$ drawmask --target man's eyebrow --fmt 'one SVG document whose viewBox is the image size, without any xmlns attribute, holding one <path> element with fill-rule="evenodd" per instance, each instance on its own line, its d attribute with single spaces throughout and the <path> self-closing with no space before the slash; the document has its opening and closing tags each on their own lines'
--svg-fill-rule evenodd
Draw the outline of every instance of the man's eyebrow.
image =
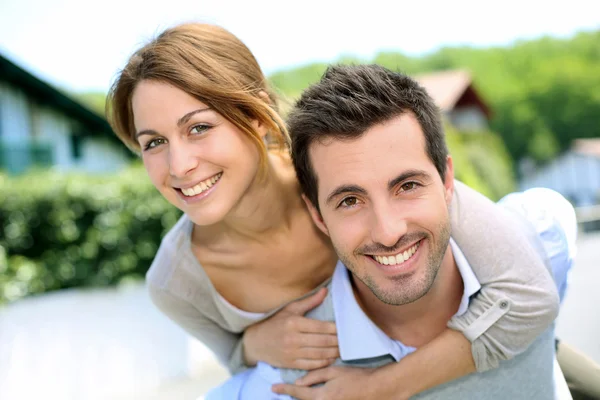
<svg viewBox="0 0 600 400">
<path fill-rule="evenodd" d="M 356 193 L 365 195 L 368 192 L 363 188 L 362 187 L 355 185 L 343 185 L 339 186 L 330 193 L 326 200 L 326 204 L 328 204 L 332 202 L 334 198 L 342 194 L 347 193 Z"/>
<path fill-rule="evenodd" d="M 413 178 L 430 179 L 430 174 L 422 170 L 418 170 L 409 170 L 404 172 L 388 182 L 388 190 L 391 190 L 400 183 L 408 179 Z"/>
<path fill-rule="evenodd" d="M 192 116 L 199 113 L 211 110 L 209 106 L 205 108 L 197 109 L 190 112 L 181 117 L 177 122 L 177 126 L 180 127 L 185 124 L 190 120 Z M 147 135 L 159 135 L 157 134 L 159 133 L 152 129 L 147 129 L 136 133 L 135 137 L 137 140 L 140 136 Z"/>
</svg>

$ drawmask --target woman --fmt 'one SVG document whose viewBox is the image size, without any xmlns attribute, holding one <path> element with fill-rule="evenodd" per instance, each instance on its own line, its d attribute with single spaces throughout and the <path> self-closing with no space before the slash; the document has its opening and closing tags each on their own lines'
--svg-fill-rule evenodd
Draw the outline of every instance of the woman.
<svg viewBox="0 0 600 400">
<path fill-rule="evenodd" d="M 141 155 L 152 183 L 166 199 L 185 213 L 164 239 L 147 276 L 151 297 L 159 309 L 209 347 L 233 373 L 260 360 L 279 367 L 314 369 L 328 365 L 339 356 L 334 324 L 305 318 L 301 315 L 321 302 L 337 259 L 330 242 L 313 225 L 304 204 L 287 151 L 288 138 L 284 122 L 278 114 L 276 99 L 252 54 L 240 40 L 222 28 L 203 24 L 188 24 L 169 29 L 133 55 L 112 86 L 109 98 L 111 124 L 122 142 Z M 471 327 L 470 344 L 458 355 L 457 344 L 467 339 L 452 329 L 435 340 L 443 351 L 433 357 L 420 349 L 409 360 L 398 363 L 414 371 L 423 370 L 422 379 L 401 383 L 414 393 L 476 370 L 482 371 L 496 366 L 499 360 L 510 358 L 524 350 L 555 318 L 559 302 L 551 276 L 539 260 L 524 260 L 522 265 L 508 265 L 502 280 L 487 276 L 482 254 L 465 252 L 482 285 L 481 295 L 474 298 L 467 313 L 450 321 L 452 327 L 463 332 Z M 503 226 L 500 212 L 488 200 L 464 187 L 457 188 L 453 207 L 464 210 L 475 207 L 489 207 L 490 223 L 489 238 L 470 238 L 471 222 L 460 224 L 454 212 L 453 237 L 462 249 L 473 239 L 491 246 L 514 235 L 515 251 L 519 251 L 519 239 L 509 226 Z M 479 316 L 501 299 L 510 298 L 512 305 L 492 324 L 473 336 L 473 326 Z M 517 334 L 510 327 L 519 322 L 528 323 L 528 331 Z"/>
</svg>

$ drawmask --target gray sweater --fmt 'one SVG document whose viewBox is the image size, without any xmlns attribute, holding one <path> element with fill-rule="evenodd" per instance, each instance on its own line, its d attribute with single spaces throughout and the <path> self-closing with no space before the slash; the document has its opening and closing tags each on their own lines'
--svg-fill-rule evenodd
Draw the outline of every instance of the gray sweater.
<svg viewBox="0 0 600 400">
<path fill-rule="evenodd" d="M 524 231 L 515 228 L 515 223 L 508 212 L 463 184 L 456 182 L 451 211 L 452 236 L 465 255 L 483 288 L 471 302 L 467 312 L 450 320 L 448 324 L 451 328 L 464 332 L 472 344 L 472 352 L 478 371 L 484 371 L 497 367 L 502 360 L 508 360 L 525 351 L 541 333 L 547 330 L 558 314 L 559 301 L 556 287 L 547 265 L 541 261 Z M 171 319 L 213 351 L 219 360 L 233 373 L 243 370 L 241 333 L 257 320 L 235 312 L 221 299 L 204 270 L 191 251 L 191 235 L 193 224 L 185 214 L 164 238 L 147 276 L 147 283 L 150 295 L 156 306 Z M 281 306 L 264 315 L 266 319 L 287 304 Z M 500 313 L 498 304 L 508 305 Z"/>
</svg>

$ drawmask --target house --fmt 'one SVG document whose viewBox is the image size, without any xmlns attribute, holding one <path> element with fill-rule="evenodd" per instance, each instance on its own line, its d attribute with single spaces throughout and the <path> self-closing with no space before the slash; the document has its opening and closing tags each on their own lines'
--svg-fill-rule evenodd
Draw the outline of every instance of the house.
<svg viewBox="0 0 600 400">
<path fill-rule="evenodd" d="M 464 70 L 450 70 L 414 76 L 414 78 L 424 87 L 433 99 L 449 122 L 458 130 L 464 132 L 469 132 L 484 131 L 488 129 L 491 112 L 489 108 L 474 88 L 470 73 Z"/>
<path fill-rule="evenodd" d="M 576 207 L 586 207 L 600 204 L 600 138 L 593 139 L 580 139 L 574 140 L 570 149 L 562 155 L 541 168 L 528 173 L 523 178 L 519 184 L 522 190 L 534 187 L 547 187 L 560 193 Z"/>
<path fill-rule="evenodd" d="M 22 172 L 33 166 L 46 167 L 54 167 L 60 170 L 74 170 L 88 172 L 107 172 L 116 171 L 129 163 L 133 159 L 131 155 L 115 136 L 105 118 L 92 111 L 82 104 L 36 77 L 0 54 L 0 170 L 14 174 Z"/>
</svg>

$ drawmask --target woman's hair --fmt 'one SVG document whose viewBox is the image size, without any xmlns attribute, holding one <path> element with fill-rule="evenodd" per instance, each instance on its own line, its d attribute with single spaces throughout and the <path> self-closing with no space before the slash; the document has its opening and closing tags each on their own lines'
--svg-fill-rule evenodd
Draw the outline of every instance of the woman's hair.
<svg viewBox="0 0 600 400">
<path fill-rule="evenodd" d="M 208 24 L 193 23 L 181 25 L 168 29 L 133 54 L 125 66 L 116 77 L 109 92 L 106 108 L 108 119 L 117 136 L 132 150 L 139 154 L 140 147 L 136 139 L 132 107 L 132 97 L 137 84 L 144 80 L 151 80 L 173 85 L 201 101 L 220 114 L 253 140 L 261 155 L 261 168 L 266 165 L 267 147 L 283 150 L 289 148 L 289 137 L 285 124 L 278 113 L 277 99 L 269 88 L 268 83 L 252 53 L 238 38 L 223 28 Z M 256 120 L 268 129 L 267 146 L 251 124 Z"/>
</svg>

